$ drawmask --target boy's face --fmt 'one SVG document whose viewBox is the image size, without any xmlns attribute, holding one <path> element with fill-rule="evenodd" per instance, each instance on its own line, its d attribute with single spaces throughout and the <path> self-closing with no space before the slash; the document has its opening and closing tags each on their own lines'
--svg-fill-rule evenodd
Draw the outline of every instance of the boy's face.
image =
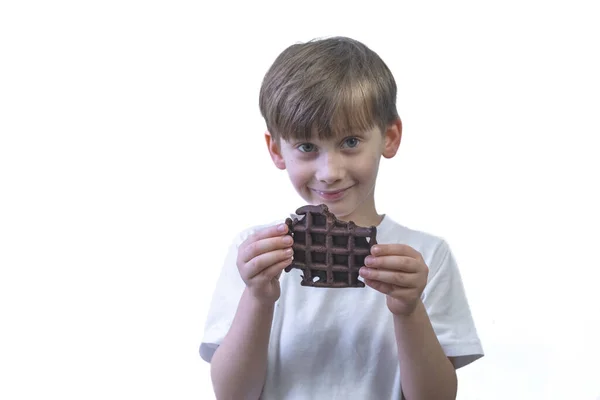
<svg viewBox="0 0 600 400">
<path fill-rule="evenodd" d="M 298 194 L 309 204 L 326 204 L 331 212 L 338 218 L 347 221 L 351 220 L 360 225 L 376 225 L 381 221 L 375 209 L 374 190 L 381 156 L 391 159 L 396 153 L 401 139 L 401 124 L 399 119 L 397 122 L 389 126 L 384 135 L 377 127 L 368 131 L 353 135 L 341 136 L 334 139 L 322 140 L 315 138 L 309 142 L 300 140 L 281 140 L 278 145 L 267 132 L 266 138 L 273 161 L 278 168 L 287 170 L 291 181 Z"/>
</svg>

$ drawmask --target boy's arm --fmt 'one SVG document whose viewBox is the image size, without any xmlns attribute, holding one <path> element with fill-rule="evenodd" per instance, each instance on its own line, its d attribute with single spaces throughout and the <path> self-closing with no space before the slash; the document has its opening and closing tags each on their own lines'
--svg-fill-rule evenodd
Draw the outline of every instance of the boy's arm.
<svg viewBox="0 0 600 400">
<path fill-rule="evenodd" d="M 267 360 L 267 353 L 274 309 L 274 302 L 261 302 L 251 295 L 247 288 L 242 295 L 237 311 L 229 331 L 214 354 L 211 363 L 211 376 L 216 397 L 218 400 L 239 399 L 250 399 L 254 400 L 259 398 L 266 378 Z"/>
<path fill-rule="evenodd" d="M 222 342 L 213 355 L 211 362 L 211 376 L 216 397 L 220 400 L 229 399 L 258 399 L 262 392 L 266 376 L 268 347 L 275 304 L 281 293 L 279 278 L 284 269 L 291 264 L 293 251 L 291 247 L 293 242 L 291 236 L 287 235 L 287 224 L 266 227 L 250 235 L 238 248 L 236 264 L 240 275 L 246 287 L 242 294 L 234 317 L 230 327 Z"/>
<path fill-rule="evenodd" d="M 405 316 L 394 315 L 394 326 L 399 360 L 401 367 L 401 386 L 406 400 L 436 399 L 434 400 L 455 399 L 457 391 L 457 379 L 455 369 L 452 363 L 445 354 L 439 342 L 431 324 L 423 303 L 419 300 L 417 306 L 412 314 Z"/>
<path fill-rule="evenodd" d="M 371 255 L 365 258 L 365 266 L 359 272 L 367 285 L 387 295 L 386 299 L 387 305 L 393 315 L 394 327 L 401 373 L 401 385 L 407 400 L 433 400 L 456 399 L 457 379 L 454 366 L 443 350 L 421 297 L 427 284 L 429 270 L 421 254 L 410 246 L 399 244 L 377 244 L 371 248 Z M 440 267 L 434 262 L 434 279 L 439 277 Z M 443 279 L 450 281 L 454 277 L 445 272 Z M 452 299 L 449 295 L 443 302 L 452 304 Z M 445 254 L 439 254 L 446 260 Z"/>
</svg>

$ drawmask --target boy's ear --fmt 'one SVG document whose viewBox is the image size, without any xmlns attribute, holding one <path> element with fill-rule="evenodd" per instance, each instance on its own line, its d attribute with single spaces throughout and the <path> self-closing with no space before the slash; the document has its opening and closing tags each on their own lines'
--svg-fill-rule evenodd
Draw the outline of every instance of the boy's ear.
<svg viewBox="0 0 600 400">
<path fill-rule="evenodd" d="M 281 154 L 281 150 L 279 145 L 275 139 L 271 136 L 270 132 L 266 131 L 265 136 L 266 143 L 271 157 L 276 167 L 282 170 L 286 168 L 284 160 Z"/>
<path fill-rule="evenodd" d="M 395 156 L 399 148 L 401 142 L 402 134 L 402 123 L 400 118 L 397 118 L 395 121 L 388 125 L 384 137 L 384 146 L 382 154 L 385 158 L 391 158 Z"/>
</svg>

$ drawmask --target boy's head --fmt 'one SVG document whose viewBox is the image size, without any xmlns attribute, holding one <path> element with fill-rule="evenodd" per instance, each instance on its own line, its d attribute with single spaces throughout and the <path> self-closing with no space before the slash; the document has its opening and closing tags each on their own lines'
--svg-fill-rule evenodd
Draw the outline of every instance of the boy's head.
<svg viewBox="0 0 600 400">
<path fill-rule="evenodd" d="M 259 105 L 268 130 L 275 140 L 312 139 L 315 133 L 322 140 L 354 132 L 361 132 L 376 126 L 383 132 L 388 125 L 398 118 L 396 106 L 396 96 L 397 88 L 393 75 L 381 58 L 365 45 L 353 39 L 342 37 L 333 37 L 290 46 L 279 55 L 265 76 L 260 90 Z"/>
<path fill-rule="evenodd" d="M 290 46 L 280 54 L 265 76 L 260 92 L 260 108 L 267 125 L 266 141 L 275 165 L 281 169 L 286 169 L 297 192 L 310 204 L 325 203 L 338 218 L 365 224 L 375 224 L 378 217 L 374 203 L 374 187 L 381 156 L 389 158 L 395 155 L 400 143 L 401 125 L 396 108 L 396 84 L 391 72 L 379 56 L 363 44 L 350 38 L 336 37 Z"/>
</svg>

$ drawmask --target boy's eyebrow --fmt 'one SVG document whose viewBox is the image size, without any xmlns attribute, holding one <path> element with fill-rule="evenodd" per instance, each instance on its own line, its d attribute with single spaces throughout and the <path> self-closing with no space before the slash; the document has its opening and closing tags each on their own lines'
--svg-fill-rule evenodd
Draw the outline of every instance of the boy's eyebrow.
<svg viewBox="0 0 600 400">
<path fill-rule="evenodd" d="M 368 131 L 354 131 L 356 132 L 351 132 L 343 134 L 338 135 L 337 134 L 335 138 L 342 140 L 353 137 L 360 138 L 365 138 L 371 135 L 369 133 Z"/>
<path fill-rule="evenodd" d="M 305 144 L 310 144 L 316 146 L 319 144 L 311 140 L 305 140 L 299 139 L 297 140 L 292 140 L 294 141 L 290 142 L 291 146 L 297 146 Z"/>
<path fill-rule="evenodd" d="M 315 144 L 315 142 L 332 141 L 340 141 L 352 137 L 363 138 L 363 139 L 371 136 L 373 127 L 368 129 L 359 129 L 344 131 L 332 131 L 336 133 L 329 137 L 321 138 L 318 134 L 314 133 L 308 137 L 305 137 L 301 135 L 295 136 L 290 136 L 286 139 L 281 138 L 290 144 L 301 144 L 308 143 Z"/>
<path fill-rule="evenodd" d="M 368 136 L 364 133 L 355 134 L 339 135 L 338 136 L 326 139 L 312 138 L 308 139 L 300 138 L 291 138 L 285 141 L 292 146 L 303 144 L 310 144 L 317 145 L 317 142 L 325 142 L 330 141 L 340 143 L 344 141 L 349 138 L 355 138 L 364 139 Z"/>
</svg>

